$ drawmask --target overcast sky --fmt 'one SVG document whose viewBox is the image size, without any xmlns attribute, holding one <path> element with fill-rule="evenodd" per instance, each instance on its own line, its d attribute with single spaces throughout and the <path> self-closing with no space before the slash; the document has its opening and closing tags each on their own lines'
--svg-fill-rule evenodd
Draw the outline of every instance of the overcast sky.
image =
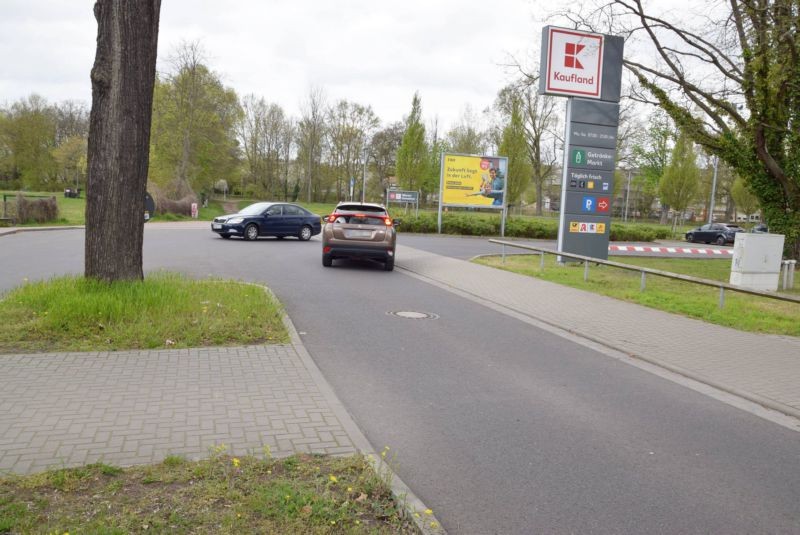
<svg viewBox="0 0 800 535">
<path fill-rule="evenodd" d="M 425 119 L 439 118 L 441 127 L 446 127 L 459 117 L 467 104 L 478 112 L 491 104 L 498 90 L 510 79 L 509 69 L 501 66 L 511 55 L 528 59 L 540 40 L 543 13 L 536 11 L 542 0 L 407 0 L 397 1 L 363 0 L 293 0 L 289 1 L 239 0 L 162 0 L 159 42 L 159 69 L 165 68 L 163 61 L 180 42 L 199 40 L 207 54 L 210 67 L 241 96 L 252 92 L 281 105 L 291 114 L 299 114 L 300 105 L 312 86 L 322 87 L 330 102 L 343 98 L 372 106 L 384 123 L 400 120 L 409 111 L 413 92 L 420 91 Z M 35 92 L 52 102 L 73 99 L 91 103 L 90 73 L 95 54 L 96 24 L 92 12 L 93 0 L 0 0 L 2 11 L 0 22 L 0 103 L 9 103 Z"/>
</svg>

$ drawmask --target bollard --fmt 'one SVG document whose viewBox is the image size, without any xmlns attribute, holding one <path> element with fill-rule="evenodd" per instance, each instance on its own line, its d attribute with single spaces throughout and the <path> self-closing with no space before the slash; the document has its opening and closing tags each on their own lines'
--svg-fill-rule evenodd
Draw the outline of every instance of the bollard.
<svg viewBox="0 0 800 535">
<path fill-rule="evenodd" d="M 644 291 L 646 287 L 646 272 L 642 271 L 641 274 L 641 280 L 640 287 L 640 291 Z"/>
<path fill-rule="evenodd" d="M 540 272 L 543 272 L 545 264 L 545 254 L 544 252 L 540 252 Z"/>
<path fill-rule="evenodd" d="M 783 291 L 788 289 L 788 281 L 789 275 L 790 265 L 788 260 L 783 260 L 781 264 L 781 269 L 782 287 Z"/>
<path fill-rule="evenodd" d="M 724 287 L 720 286 L 719 303 L 719 307 L 721 310 L 724 306 L 724 299 L 725 301 L 724 292 Z"/>
<path fill-rule="evenodd" d="M 790 260 L 789 263 L 789 274 L 788 289 L 793 289 L 794 285 L 794 281 L 795 267 L 797 263 L 797 260 Z"/>
<path fill-rule="evenodd" d="M 502 264 L 505 264 L 505 258 L 506 254 L 505 252 L 506 248 L 505 244 L 503 244 L 502 247 Z"/>
<path fill-rule="evenodd" d="M 588 281 L 589 269 L 589 263 L 588 261 L 584 261 L 584 280 L 585 282 Z"/>
</svg>

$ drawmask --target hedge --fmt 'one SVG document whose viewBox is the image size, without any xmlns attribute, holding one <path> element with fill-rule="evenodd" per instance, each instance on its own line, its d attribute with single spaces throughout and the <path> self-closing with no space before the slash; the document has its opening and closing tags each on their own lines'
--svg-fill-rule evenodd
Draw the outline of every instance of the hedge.
<svg viewBox="0 0 800 535">
<path fill-rule="evenodd" d="M 482 214 L 444 213 L 442 220 L 442 234 L 481 236 L 500 236 L 500 216 Z M 558 232 L 558 220 L 527 217 L 508 217 L 506 221 L 505 236 L 509 237 L 533 239 L 556 239 Z M 610 241 L 634 241 L 651 242 L 658 239 L 668 239 L 672 236 L 670 226 L 618 223 L 612 222 L 610 232 Z M 396 214 L 401 221 L 400 232 L 419 233 L 437 233 L 437 213 L 423 212 L 417 216 Z"/>
</svg>

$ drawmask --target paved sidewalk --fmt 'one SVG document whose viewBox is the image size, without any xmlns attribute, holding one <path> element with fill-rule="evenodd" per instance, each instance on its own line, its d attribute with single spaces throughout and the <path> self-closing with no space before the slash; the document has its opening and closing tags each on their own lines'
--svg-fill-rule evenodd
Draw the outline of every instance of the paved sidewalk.
<svg viewBox="0 0 800 535">
<path fill-rule="evenodd" d="M 748 333 L 695 320 L 540 280 L 398 245 L 397 265 L 422 277 L 469 294 L 483 301 L 487 301 L 687 376 L 800 419 L 800 338 Z"/>
<path fill-rule="evenodd" d="M 120 465 L 158 462 L 171 453 L 192 458 L 206 457 L 209 447 L 225 443 L 232 454 L 262 453 L 266 445 L 276 457 L 299 452 L 355 454 L 360 439 L 353 437 L 352 423 L 317 371 L 293 344 L 268 346 L 98 353 L 61 353 L 0 356 L 2 383 L 0 390 L 0 472 L 27 473 L 54 467 L 68 467 L 99 461 Z"/>
</svg>

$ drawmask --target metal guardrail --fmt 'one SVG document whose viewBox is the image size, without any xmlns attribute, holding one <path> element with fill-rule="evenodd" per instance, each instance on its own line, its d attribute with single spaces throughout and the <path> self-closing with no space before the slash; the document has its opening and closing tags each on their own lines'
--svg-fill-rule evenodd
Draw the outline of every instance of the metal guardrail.
<svg viewBox="0 0 800 535">
<path fill-rule="evenodd" d="M 626 270 L 640 272 L 641 276 L 640 290 L 644 291 L 646 287 L 646 275 L 648 274 L 712 287 L 719 288 L 719 308 L 724 308 L 725 290 L 799 304 L 800 298 L 792 296 L 735 286 L 725 282 L 716 281 L 649 268 L 642 267 L 575 254 L 555 251 L 551 249 L 492 239 L 488 241 L 503 246 L 503 261 L 505 261 L 505 246 L 540 252 L 540 269 L 544 270 L 544 259 L 546 254 L 570 258 L 583 261 L 584 265 L 584 281 L 588 281 L 589 273 L 589 267 L 591 263 L 610 266 Z"/>
</svg>

